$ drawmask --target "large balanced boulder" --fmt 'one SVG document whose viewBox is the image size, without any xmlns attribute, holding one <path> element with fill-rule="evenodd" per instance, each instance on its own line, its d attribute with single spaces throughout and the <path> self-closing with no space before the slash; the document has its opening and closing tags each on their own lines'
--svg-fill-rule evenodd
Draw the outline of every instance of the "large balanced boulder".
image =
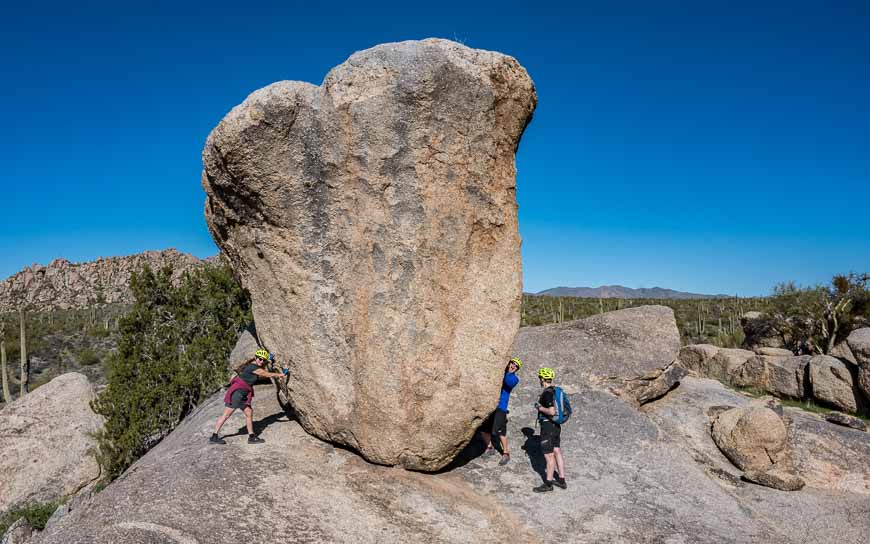
<svg viewBox="0 0 870 544">
<path fill-rule="evenodd" d="M 861 328 L 851 332 L 847 339 L 847 344 L 858 365 L 858 384 L 859 388 L 868 401 L 870 401 L 870 328 Z"/>
<path fill-rule="evenodd" d="M 96 442 L 91 435 L 102 427 L 103 420 L 91 410 L 89 403 L 94 399 L 94 389 L 83 374 L 69 373 L 58 377 L 5 407 L 0 415 L 0 471 L 0 513 L 14 506 L 34 501 L 46 502 L 74 493 L 100 477 L 100 468 L 92 455 Z"/>
<path fill-rule="evenodd" d="M 809 360 L 809 379 L 811 384 L 813 397 L 824 403 L 849 412 L 856 412 L 858 406 L 855 392 L 853 377 L 847 364 L 833 357 L 826 355 L 817 355 Z"/>
<path fill-rule="evenodd" d="M 289 383 L 293 405 L 304 428 L 318 437 L 355 448 L 370 461 L 425 470 L 441 468 L 467 443 L 477 425 L 492 411 L 520 316 L 521 280 L 520 241 L 517 223 L 515 151 L 536 105 L 535 88 L 524 68 L 511 57 L 436 39 L 382 45 L 357 53 L 328 73 L 321 86 L 285 80 L 258 90 L 230 112 L 211 133 L 204 148 L 202 183 L 207 195 L 205 213 L 210 232 L 250 292 L 259 339 L 290 370 Z"/>
<path fill-rule="evenodd" d="M 779 415 L 769 408 L 755 405 L 733 408 L 721 413 L 715 418 L 712 427 L 712 437 L 717 446 L 737 467 L 744 471 L 765 470 L 782 458 L 786 450 L 787 431 Z"/>
</svg>

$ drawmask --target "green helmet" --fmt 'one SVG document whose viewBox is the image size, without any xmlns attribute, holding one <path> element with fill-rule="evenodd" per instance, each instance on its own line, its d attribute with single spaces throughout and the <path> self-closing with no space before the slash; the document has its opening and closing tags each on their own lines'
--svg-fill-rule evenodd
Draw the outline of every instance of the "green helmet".
<svg viewBox="0 0 870 544">
<path fill-rule="evenodd" d="M 255 353 L 255 357 L 264 361 L 274 361 L 274 356 L 270 352 L 264 349 L 258 349 Z"/>
<path fill-rule="evenodd" d="M 522 368 L 523 364 L 523 362 L 518 357 L 514 357 L 509 360 L 509 363 L 513 363 L 517 365 L 518 370 Z"/>
<path fill-rule="evenodd" d="M 556 373 L 550 368 L 545 367 L 540 369 L 539 370 L 538 375 L 542 380 L 546 380 L 550 381 L 554 379 Z"/>
</svg>

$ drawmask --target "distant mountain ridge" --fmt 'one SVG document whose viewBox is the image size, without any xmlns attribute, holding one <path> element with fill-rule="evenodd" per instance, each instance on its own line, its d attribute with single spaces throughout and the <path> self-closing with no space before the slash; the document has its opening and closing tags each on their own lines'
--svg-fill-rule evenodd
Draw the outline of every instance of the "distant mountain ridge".
<svg viewBox="0 0 870 544">
<path fill-rule="evenodd" d="M 594 287 L 555 287 L 534 294 L 545 296 L 556 296 L 588 298 L 611 298 L 634 299 L 693 299 L 726 298 L 731 295 L 714 295 L 683 292 L 658 287 L 633 289 L 618 285 Z"/>
<path fill-rule="evenodd" d="M 173 268 L 175 278 L 179 277 L 183 272 L 215 258 L 202 260 L 192 255 L 171 249 L 161 251 L 148 251 L 128 256 L 101 258 L 91 262 L 73 263 L 65 259 L 55 259 L 46 266 L 34 264 L 0 282 L 0 312 L 14 311 L 23 306 L 35 311 L 62 309 L 85 308 L 97 302 L 131 304 L 133 300 L 129 285 L 132 272 L 140 270 L 147 263 L 154 271 L 170 264 Z"/>
</svg>

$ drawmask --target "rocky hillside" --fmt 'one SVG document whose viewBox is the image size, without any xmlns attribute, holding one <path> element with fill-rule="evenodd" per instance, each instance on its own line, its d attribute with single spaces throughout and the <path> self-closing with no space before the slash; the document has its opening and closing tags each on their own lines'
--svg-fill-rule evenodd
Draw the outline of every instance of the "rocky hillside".
<svg viewBox="0 0 870 544">
<path fill-rule="evenodd" d="M 129 287 L 130 275 L 147 264 L 154 270 L 170 264 L 178 275 L 202 262 L 197 257 L 171 249 L 161 251 L 149 251 L 129 256 L 101 258 L 95 261 L 83 263 L 72 263 L 65 259 L 56 259 L 46 266 L 35 264 L 0 282 L 0 313 L 15 311 L 24 304 L 36 311 L 63 309 L 77 309 L 89 307 L 95 303 L 132 303 Z"/>
</svg>

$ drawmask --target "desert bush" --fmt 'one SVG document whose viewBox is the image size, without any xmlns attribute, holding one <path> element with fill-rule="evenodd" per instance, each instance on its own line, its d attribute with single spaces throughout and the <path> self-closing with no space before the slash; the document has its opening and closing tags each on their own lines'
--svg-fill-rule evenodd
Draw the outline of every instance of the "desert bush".
<svg viewBox="0 0 870 544">
<path fill-rule="evenodd" d="M 769 307 L 764 318 L 771 328 L 780 331 L 788 347 L 797 353 L 829 353 L 836 344 L 844 340 L 852 330 L 858 318 L 866 318 L 870 299 L 867 289 L 870 275 L 851 273 L 847 275 L 835 275 L 829 285 L 819 285 L 799 288 L 794 282 L 781 283 L 774 288 Z"/>
<path fill-rule="evenodd" d="M 34 528 L 42 531 L 50 518 L 61 502 L 34 502 L 22 506 L 16 507 L 4 513 L 0 518 L 0 535 L 4 534 L 10 526 L 23 517 L 27 519 L 28 523 Z"/>
<path fill-rule="evenodd" d="M 106 418 L 105 426 L 97 436 L 99 446 L 97 458 L 108 477 L 114 478 L 165 436 L 202 400 L 219 388 L 226 380 L 226 360 L 240 329 L 251 321 L 250 303 L 227 264 L 200 267 L 185 274 L 176 286 L 172 281 L 172 269 L 166 268 L 154 273 L 147 267 L 131 277 L 131 288 L 135 302 L 129 313 L 119 321 L 121 334 L 117 351 L 107 361 L 107 386 L 93 404 L 94 410 Z"/>
<path fill-rule="evenodd" d="M 81 366 L 89 366 L 98 364 L 102 361 L 99 355 L 93 348 L 86 347 L 79 350 L 76 356 L 77 363 Z"/>
</svg>

